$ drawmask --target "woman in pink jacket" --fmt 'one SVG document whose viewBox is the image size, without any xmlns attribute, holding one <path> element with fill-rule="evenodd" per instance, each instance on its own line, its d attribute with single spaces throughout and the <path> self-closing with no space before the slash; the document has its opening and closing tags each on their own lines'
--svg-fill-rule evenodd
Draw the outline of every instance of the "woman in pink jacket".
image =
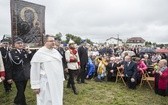
<svg viewBox="0 0 168 105">
<path fill-rule="evenodd" d="M 158 65 L 158 67 L 159 65 L 158 70 L 155 71 L 155 93 L 160 95 L 163 96 L 168 96 L 168 73 L 167 60 L 163 59 L 159 61 Z"/>
<path fill-rule="evenodd" d="M 136 58 L 135 60 L 137 63 L 137 84 L 139 84 L 141 80 L 142 76 L 143 73 L 144 75 L 144 73 L 147 69 L 147 67 L 143 60 L 139 59 L 141 58 Z"/>
</svg>

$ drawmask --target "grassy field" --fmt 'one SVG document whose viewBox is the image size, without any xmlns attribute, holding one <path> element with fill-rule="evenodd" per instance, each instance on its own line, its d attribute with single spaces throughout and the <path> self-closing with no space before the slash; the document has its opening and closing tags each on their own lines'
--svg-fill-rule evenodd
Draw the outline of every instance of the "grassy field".
<svg viewBox="0 0 168 105">
<path fill-rule="evenodd" d="M 102 82 L 96 82 L 92 80 L 86 82 L 89 84 L 76 84 L 79 92 L 79 95 L 74 95 L 71 89 L 65 88 L 64 89 L 64 105 L 168 105 L 168 97 L 162 97 L 158 95 L 155 94 L 154 91 L 150 90 L 148 86 L 146 84 L 141 87 L 142 88 L 138 88 L 135 90 L 131 90 L 126 88 L 122 83 Z M 16 92 L 15 86 L 13 84 L 13 91 L 10 93 L 6 94 L 3 89 L 3 85 L 1 83 L 0 85 L 0 105 L 13 105 L 13 100 L 15 96 Z M 36 101 L 35 100 L 35 95 L 30 88 L 30 84 L 28 83 L 27 87 L 26 92 L 27 101 L 28 105 L 35 105 Z M 66 80 L 65 82 L 65 87 L 66 85 Z"/>
</svg>

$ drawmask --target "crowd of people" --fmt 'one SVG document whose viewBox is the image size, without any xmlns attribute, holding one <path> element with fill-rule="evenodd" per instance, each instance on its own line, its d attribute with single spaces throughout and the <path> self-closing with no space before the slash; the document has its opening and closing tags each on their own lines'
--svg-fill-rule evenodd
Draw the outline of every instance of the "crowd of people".
<svg viewBox="0 0 168 105">
<path fill-rule="evenodd" d="M 27 82 L 30 78 L 31 89 L 32 88 L 37 97 L 37 105 L 63 105 L 63 82 L 65 78 L 67 81 L 67 86 L 65 87 L 72 89 L 74 94 L 77 95 L 79 94 L 77 87 L 76 88 L 75 83 L 82 84 L 87 84 L 86 79 L 93 79 L 97 82 L 101 82 L 106 81 L 115 82 L 118 70 L 123 73 L 124 80 L 126 84 L 129 89 L 136 89 L 137 85 L 139 85 L 142 79 L 142 75 L 150 70 L 151 74 L 155 79 L 154 85 L 155 93 L 164 96 L 168 96 L 168 69 L 167 65 L 168 54 L 163 53 L 145 52 L 141 52 L 142 46 L 130 47 L 119 46 L 99 45 L 92 45 L 88 44 L 86 40 L 82 40 L 80 45 L 76 45 L 74 41 L 70 39 L 67 46 L 62 46 L 61 42 L 60 40 L 49 35 L 46 35 L 45 41 L 45 45 L 41 48 L 37 50 L 31 50 L 27 47 L 25 45 L 22 39 L 18 38 L 14 39 L 14 48 L 10 48 L 10 45 L 8 41 L 4 39 L 1 41 L 1 45 L 0 52 L 1 50 L 0 65 L 0 82 L 4 81 L 3 82 L 5 92 L 9 92 L 12 91 L 12 84 L 14 83 L 16 87 L 17 91 L 14 101 L 14 105 L 27 105 L 26 101 L 26 97 L 24 93 L 26 88 Z"/>
<path fill-rule="evenodd" d="M 163 96 L 167 96 L 168 94 L 168 70 L 167 66 L 168 54 L 166 53 L 158 53 L 153 50 L 154 51 L 148 52 L 142 52 L 141 50 L 145 48 L 145 47 L 140 46 L 132 47 L 103 47 L 97 46 L 99 47 L 92 46 L 88 46 L 88 49 L 92 49 L 93 50 L 88 50 L 89 55 L 88 53 L 89 58 L 91 58 L 94 65 L 95 70 L 90 70 L 95 72 L 92 74 L 95 79 L 95 81 L 101 82 L 105 80 L 107 81 L 111 81 L 115 82 L 118 70 L 123 74 L 124 81 L 125 81 L 128 88 L 132 89 L 136 89 L 137 85 L 141 83 L 142 76 L 146 73 L 150 76 L 154 78 L 155 81 L 153 85 L 154 85 L 155 93 L 160 95 Z M 89 69 L 88 68 L 88 73 L 90 73 Z M 88 74 L 86 75 L 91 75 L 89 74 Z"/>
</svg>

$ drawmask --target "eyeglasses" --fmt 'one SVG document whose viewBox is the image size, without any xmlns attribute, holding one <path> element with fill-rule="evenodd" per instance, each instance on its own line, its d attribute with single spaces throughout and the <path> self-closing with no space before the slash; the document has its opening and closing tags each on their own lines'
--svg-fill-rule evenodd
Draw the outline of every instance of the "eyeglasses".
<svg viewBox="0 0 168 105">
<path fill-rule="evenodd" d="M 10 44 L 6 42 L 3 42 L 5 43 L 1 43 L 4 44 Z"/>
<path fill-rule="evenodd" d="M 55 42 L 55 40 L 49 40 L 46 42 Z"/>
</svg>

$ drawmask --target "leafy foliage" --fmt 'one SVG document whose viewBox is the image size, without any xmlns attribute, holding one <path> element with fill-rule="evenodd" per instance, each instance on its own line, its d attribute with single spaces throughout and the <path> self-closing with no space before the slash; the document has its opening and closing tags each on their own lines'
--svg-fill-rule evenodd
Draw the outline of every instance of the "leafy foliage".
<svg viewBox="0 0 168 105">
<path fill-rule="evenodd" d="M 65 35 L 66 37 L 66 42 L 68 43 L 71 38 L 75 43 L 79 45 L 82 39 L 79 37 L 71 34 L 67 34 Z"/>
<path fill-rule="evenodd" d="M 66 40 L 63 40 L 62 39 L 62 35 L 63 37 L 62 32 L 61 34 L 60 32 L 56 34 L 55 37 L 56 38 L 60 40 L 62 40 L 62 41 L 64 43 L 68 43 L 71 38 L 75 43 L 79 45 L 81 43 L 82 39 L 81 37 L 70 34 L 66 34 L 65 37 L 66 35 Z M 88 41 L 86 42 L 88 43 L 92 45 L 93 45 L 93 42 L 89 39 L 88 38 L 84 40 Z"/>
<path fill-rule="evenodd" d="M 61 40 L 62 35 L 63 34 L 59 32 L 59 33 L 55 35 L 55 39 L 56 38 L 59 40 Z"/>
</svg>

